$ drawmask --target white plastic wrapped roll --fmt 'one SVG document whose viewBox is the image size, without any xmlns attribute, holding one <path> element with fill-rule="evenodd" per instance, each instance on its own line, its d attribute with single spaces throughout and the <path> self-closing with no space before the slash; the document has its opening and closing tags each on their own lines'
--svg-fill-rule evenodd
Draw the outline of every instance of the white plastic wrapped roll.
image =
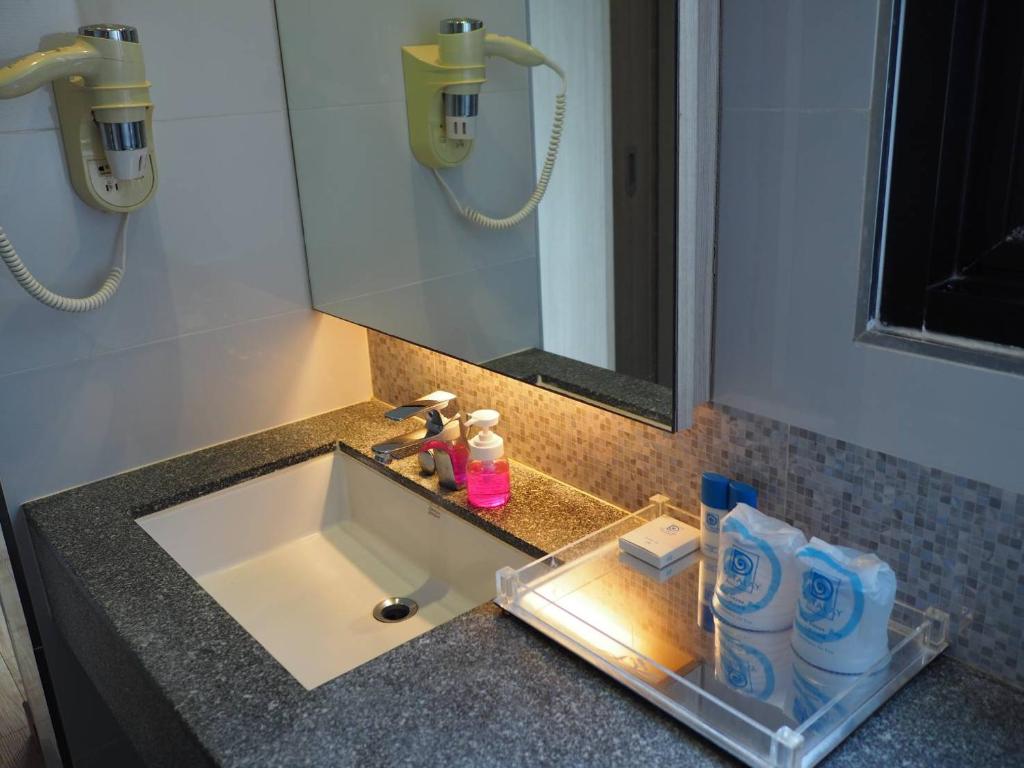
<svg viewBox="0 0 1024 768">
<path fill-rule="evenodd" d="M 772 518 L 745 504 L 738 504 L 722 521 L 719 543 L 720 551 L 714 599 L 715 613 L 726 622 L 742 629 L 771 632 L 781 631 L 792 627 L 795 612 L 799 582 L 799 572 L 795 557 L 796 551 L 807 543 L 803 532 L 782 521 Z"/>
<path fill-rule="evenodd" d="M 888 653 L 888 621 L 893 608 L 896 588 L 896 579 L 892 569 L 875 555 L 832 545 L 813 537 L 810 542 L 796 553 L 800 571 L 800 592 L 792 639 L 794 651 L 810 664 L 834 672 L 853 674 L 864 672 Z"/>
</svg>

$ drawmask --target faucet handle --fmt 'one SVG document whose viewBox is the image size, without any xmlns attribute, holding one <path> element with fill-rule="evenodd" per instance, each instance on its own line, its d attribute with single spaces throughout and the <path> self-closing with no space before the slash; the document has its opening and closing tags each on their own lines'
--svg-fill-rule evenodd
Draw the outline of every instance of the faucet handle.
<svg viewBox="0 0 1024 768">
<path fill-rule="evenodd" d="M 385 414 L 386 418 L 395 421 L 402 421 L 421 414 L 427 411 L 436 410 L 443 416 L 447 418 L 454 418 L 458 413 L 457 398 L 455 394 L 439 390 L 424 396 L 413 402 L 396 407 Z"/>
</svg>

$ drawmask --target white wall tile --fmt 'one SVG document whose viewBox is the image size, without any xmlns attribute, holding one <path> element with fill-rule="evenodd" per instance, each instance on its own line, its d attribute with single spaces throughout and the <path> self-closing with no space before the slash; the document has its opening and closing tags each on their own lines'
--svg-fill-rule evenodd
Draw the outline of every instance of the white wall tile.
<svg viewBox="0 0 1024 768">
<path fill-rule="evenodd" d="M 279 58 L 272 0 L 219 0 L 210 3 L 203 0 L 76 0 L 0 0 L 0 17 L 3 21 L 3 33 L 0 37 L 0 63 L 40 48 L 42 36 L 60 32 L 75 32 L 80 25 L 101 22 L 127 23 L 139 28 L 157 120 L 280 110 L 284 108 L 284 90 Z M 41 88 L 31 94 L 11 101 L 0 102 L 0 132 L 55 127 L 56 119 L 50 88 Z"/>
<path fill-rule="evenodd" d="M 274 113 L 177 121 L 159 125 L 157 140 L 162 179 L 157 201 L 141 212 L 134 230 L 136 249 L 131 283 L 124 286 L 120 304 L 108 317 L 99 341 L 106 348 L 118 348 L 310 306 L 308 282 L 285 113 Z"/>
<path fill-rule="evenodd" d="M 257 320 L 44 369 L 0 377 L 0 420 L 5 438 L 0 441 L 0 469 L 8 502 L 16 503 L 168 457 L 366 399 L 371 395 L 368 355 L 364 329 L 307 309 L 271 318 Z"/>
<path fill-rule="evenodd" d="M 131 24 L 139 29 L 155 106 L 154 116 L 160 120 L 200 116 L 234 114 L 278 110 L 284 108 L 284 94 L 274 18 L 273 0 L 173 0 L 76 0 L 82 24 L 109 21 Z"/>
<path fill-rule="evenodd" d="M 155 202 L 133 215 L 129 230 L 127 272 L 118 294 L 98 312 L 76 315 L 52 311 L 30 298 L 3 269 L 0 273 L 0 351 L 0 374 L 86 357 L 96 351 L 117 349 L 310 306 L 285 114 L 279 113 L 173 121 L 156 126 L 155 141 L 161 178 Z M 53 290 L 82 296 L 97 288 L 113 262 L 119 217 L 92 210 L 78 199 L 66 180 L 66 170 L 56 131 L 0 134 L 0 176 L 8 181 L 0 189 L 1 222 L 30 269 Z"/>
<path fill-rule="evenodd" d="M 435 42 L 439 20 L 449 16 L 470 15 L 483 19 L 490 31 L 526 39 L 525 2 L 504 0 L 377 0 L 370 2 L 323 0 L 278 0 L 278 14 L 290 106 L 294 109 L 401 101 L 405 99 L 400 48 L 405 45 Z M 485 91 L 522 90 L 528 86 L 526 69 L 498 59 L 488 61 Z"/>
<path fill-rule="evenodd" d="M 118 218 L 93 211 L 78 200 L 69 183 L 59 136 L 54 130 L 0 135 L 0 203 L 0 223 L 27 266 L 43 284 L 64 295 L 83 296 L 95 290 L 109 270 L 114 257 Z M 4 267 L 0 269 L 0 374 L 86 356 L 95 351 L 104 319 L 100 313 L 74 315 L 48 309 L 26 294 Z"/>
<path fill-rule="evenodd" d="M 396 336 L 427 346 L 444 349 L 445 353 L 473 362 L 482 363 L 499 356 L 540 345 L 538 265 L 535 258 L 531 257 L 400 287 L 323 306 L 324 310 L 340 316 L 353 318 L 370 327 L 385 329 Z"/>
<path fill-rule="evenodd" d="M 0 22 L 2 29 L 0 36 L 0 66 L 16 58 L 39 49 L 42 36 L 52 33 L 74 31 L 80 25 L 74 0 L 0 0 Z M 29 130 L 51 128 L 56 125 L 56 114 L 50 88 L 40 88 L 30 94 L 11 100 L 0 101 L 0 132 L 16 130 Z"/>
<path fill-rule="evenodd" d="M 371 394 L 365 331 L 310 311 L 272 0 L 0 0 L 0 63 L 38 48 L 43 36 L 104 20 L 139 26 L 156 108 L 155 142 L 163 180 L 154 203 L 133 216 L 127 276 L 118 295 L 98 312 L 81 315 L 59 313 L 32 302 L 5 272 L 0 274 L 0 474 L 31 591 L 39 599 L 42 588 L 19 507 L 28 498 L 364 399 Z M 80 203 L 68 183 L 49 88 L 0 105 L 0 220 L 31 268 L 52 288 L 78 295 L 93 289 L 110 268 L 117 221 Z M 60 674 L 54 684 L 77 761 L 87 763 L 103 749 L 110 732 L 93 726 L 99 708 L 72 676 Z M 56 643 L 45 613 L 38 616 L 51 671 L 74 669 L 75 661 Z M 32 699 L 36 721 L 46 718 L 45 703 Z M 18 596 L 4 593 L 5 609 L 13 610 Z"/>
<path fill-rule="evenodd" d="M 531 217 L 523 225 L 503 232 L 482 229 L 457 216 L 432 174 L 412 157 L 408 142 L 404 103 L 394 103 L 296 112 L 291 117 L 314 299 L 318 305 L 536 254 L 535 220 Z M 518 91 L 482 96 L 479 130 L 472 156 L 461 168 L 443 171 L 463 203 L 493 214 L 508 215 L 521 207 L 534 187 L 528 92 Z M 437 311 L 458 310 L 457 301 Z"/>
</svg>

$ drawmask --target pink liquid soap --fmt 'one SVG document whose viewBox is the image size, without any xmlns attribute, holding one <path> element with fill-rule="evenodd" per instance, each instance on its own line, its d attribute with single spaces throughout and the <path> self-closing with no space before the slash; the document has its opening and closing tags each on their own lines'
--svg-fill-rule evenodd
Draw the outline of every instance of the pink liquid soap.
<svg viewBox="0 0 1024 768">
<path fill-rule="evenodd" d="M 503 457 L 495 460 L 470 460 L 467 469 L 467 490 L 469 503 L 474 507 L 484 509 L 491 509 L 503 506 L 510 500 L 510 482 L 509 461 Z"/>
<path fill-rule="evenodd" d="M 424 443 L 423 450 L 441 450 L 448 454 L 451 460 L 453 471 L 454 480 L 459 487 L 465 487 L 467 483 L 467 464 L 469 457 L 469 449 L 465 444 L 455 443 L 450 444 L 442 441 L 435 440 Z"/>
</svg>

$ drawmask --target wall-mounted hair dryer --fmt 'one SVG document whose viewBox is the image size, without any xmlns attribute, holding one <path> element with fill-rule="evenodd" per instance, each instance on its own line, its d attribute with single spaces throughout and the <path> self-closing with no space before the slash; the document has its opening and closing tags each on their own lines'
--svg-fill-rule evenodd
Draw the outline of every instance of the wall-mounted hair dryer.
<svg viewBox="0 0 1024 768">
<path fill-rule="evenodd" d="M 402 55 L 411 148 L 417 160 L 432 170 L 458 212 L 467 219 L 481 226 L 496 229 L 506 229 L 518 225 L 533 212 L 545 193 L 556 159 L 565 117 L 566 76 L 560 67 L 535 48 L 515 38 L 486 33 L 483 22 L 469 18 L 451 18 L 441 21 L 437 44 L 403 46 Z M 546 157 L 535 188 L 522 209 L 509 217 L 492 218 L 462 205 L 439 173 L 439 169 L 453 167 L 465 161 L 473 148 L 480 87 L 486 80 L 485 58 L 492 56 L 502 57 L 523 66 L 547 66 L 560 76 L 563 85 L 557 96 L 552 131 Z"/>
<path fill-rule="evenodd" d="M 92 310 L 106 302 L 116 291 L 123 275 L 128 214 L 149 202 L 157 188 L 157 172 L 152 143 L 152 105 L 138 33 L 134 27 L 117 24 L 97 24 L 80 28 L 77 35 L 65 34 L 48 38 L 56 47 L 31 53 L 0 69 L 0 99 L 14 98 L 52 82 L 69 176 L 76 193 L 86 204 L 103 211 L 125 214 L 119 232 L 120 266 L 113 269 L 96 294 L 82 298 L 68 298 L 49 291 L 30 274 L 0 227 L 0 256 L 17 280 L 32 296 L 52 308 L 75 312 Z"/>
</svg>

